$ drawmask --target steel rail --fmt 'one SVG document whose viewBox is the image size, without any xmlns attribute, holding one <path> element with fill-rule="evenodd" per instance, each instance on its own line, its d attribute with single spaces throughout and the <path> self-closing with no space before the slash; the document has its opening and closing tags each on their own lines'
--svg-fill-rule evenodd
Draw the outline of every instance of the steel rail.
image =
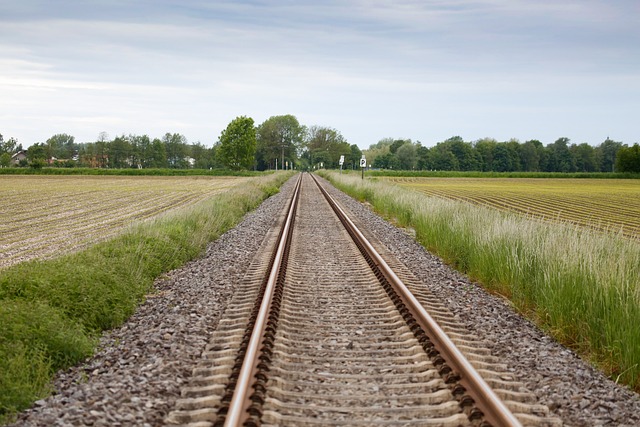
<svg viewBox="0 0 640 427">
<path fill-rule="evenodd" d="M 283 228 L 280 239 L 277 246 L 276 253 L 265 291 L 247 349 L 225 420 L 224 426 L 240 426 L 248 417 L 247 410 L 250 404 L 249 392 L 255 381 L 254 375 L 259 361 L 257 356 L 262 343 L 273 295 L 282 261 L 288 235 L 292 230 L 292 223 L 295 212 L 302 180 L 302 174 L 300 174 Z"/>
<path fill-rule="evenodd" d="M 419 324 L 427 334 L 436 348 L 451 367 L 461 375 L 460 383 L 466 388 L 467 392 L 474 400 L 476 405 L 484 414 L 485 420 L 495 426 L 511 426 L 518 427 L 522 425 L 491 388 L 432 317 L 425 309 L 396 274 L 392 270 L 371 244 L 341 208 L 335 200 L 319 183 L 316 178 L 311 175 L 325 197 L 345 226 L 353 232 L 352 236 L 359 241 L 385 277 L 393 287 Z"/>
</svg>

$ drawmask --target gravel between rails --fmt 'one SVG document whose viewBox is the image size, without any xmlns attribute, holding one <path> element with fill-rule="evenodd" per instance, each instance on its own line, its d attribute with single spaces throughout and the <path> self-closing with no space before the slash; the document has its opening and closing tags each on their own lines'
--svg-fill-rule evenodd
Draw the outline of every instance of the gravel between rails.
<svg viewBox="0 0 640 427">
<path fill-rule="evenodd" d="M 151 426 L 162 425 L 166 415 L 173 409 L 181 388 L 187 381 L 233 293 L 234 287 L 257 252 L 264 237 L 282 209 L 295 184 L 293 178 L 283 186 L 280 193 L 267 200 L 238 226 L 210 245 L 204 256 L 171 273 L 156 283 L 156 290 L 123 327 L 104 334 L 98 353 L 84 364 L 57 375 L 55 382 L 56 395 L 35 403 L 33 408 L 21 413 L 15 426 Z M 640 396 L 614 383 L 515 313 L 505 301 L 489 294 L 427 252 L 404 231 L 393 226 L 372 213 L 367 207 L 333 189 L 332 194 L 345 207 L 369 225 L 378 238 L 420 278 L 424 280 L 434 294 L 442 297 L 445 305 L 475 334 L 495 344 L 493 348 L 494 355 L 503 357 L 516 376 L 569 426 L 640 426 Z"/>
</svg>

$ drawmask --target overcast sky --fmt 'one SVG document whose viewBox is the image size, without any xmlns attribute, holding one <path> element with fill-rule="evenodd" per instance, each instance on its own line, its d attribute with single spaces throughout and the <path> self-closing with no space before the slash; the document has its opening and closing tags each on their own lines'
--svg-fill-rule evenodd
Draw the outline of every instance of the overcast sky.
<svg viewBox="0 0 640 427">
<path fill-rule="evenodd" d="M 6 139 L 13 136 L 26 147 L 58 133 L 72 134 L 78 142 L 95 141 L 102 130 L 112 137 L 123 134 L 145 134 L 158 138 L 167 132 L 184 134 L 189 141 L 212 145 L 230 121 L 240 115 L 252 117 L 258 125 L 272 115 L 294 114 L 302 124 L 335 127 L 350 142 L 365 148 L 383 138 L 410 138 L 429 146 L 458 134 L 468 141 L 486 137 L 521 140 L 540 139 L 545 145 L 561 137 L 597 145 L 608 137 L 629 144 L 640 142 L 640 0 L 398 0 L 346 1 L 66 0 L 0 0 L 0 131 Z"/>
</svg>

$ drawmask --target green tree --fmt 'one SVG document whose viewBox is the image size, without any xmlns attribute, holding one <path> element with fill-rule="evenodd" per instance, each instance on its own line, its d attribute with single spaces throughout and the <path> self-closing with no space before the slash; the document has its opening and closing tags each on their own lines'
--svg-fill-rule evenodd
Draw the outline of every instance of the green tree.
<svg viewBox="0 0 640 427">
<path fill-rule="evenodd" d="M 165 145 L 160 139 L 154 138 L 151 144 L 152 155 L 150 165 L 150 167 L 155 168 L 164 168 L 168 167 L 167 159 L 167 155 Z"/>
<path fill-rule="evenodd" d="M 346 168 L 357 169 L 358 165 L 362 155 L 362 152 L 356 144 L 352 144 L 350 147 L 350 153 L 345 156 L 345 165 L 342 167 Z"/>
<path fill-rule="evenodd" d="M 459 170 L 459 166 L 457 157 L 452 153 L 446 144 L 439 143 L 429 151 L 430 157 L 430 164 L 434 170 L 447 171 L 454 171 Z"/>
<path fill-rule="evenodd" d="M 72 135 L 64 134 L 56 134 L 46 140 L 46 154 L 47 158 L 66 159 L 70 159 L 74 156 L 77 149 L 75 142 L 75 139 Z"/>
<path fill-rule="evenodd" d="M 123 135 L 116 138 L 108 144 L 108 150 L 109 166 L 112 168 L 127 168 L 131 166 L 131 157 L 132 147 L 127 138 Z"/>
<path fill-rule="evenodd" d="M 625 146 L 621 147 L 617 152 L 616 165 L 616 171 L 621 172 L 640 173 L 640 145 L 636 142 L 632 147 Z"/>
<path fill-rule="evenodd" d="M 498 143 L 494 149 L 493 160 L 493 171 L 500 172 L 508 172 L 513 170 L 513 166 L 512 159 L 509 152 L 509 149 L 506 143 Z"/>
<path fill-rule="evenodd" d="M 257 143 L 256 150 L 257 170 L 264 170 L 270 168 L 275 168 L 276 163 L 276 159 L 278 159 L 279 168 L 288 161 L 290 165 L 296 162 L 303 145 L 306 132 L 306 128 L 300 124 L 295 116 L 291 115 L 282 115 L 280 116 L 273 116 L 258 126 L 256 133 Z"/>
<path fill-rule="evenodd" d="M 549 157 L 547 167 L 547 171 L 552 172 L 576 172 L 576 166 L 575 160 L 568 146 L 569 139 L 565 137 L 561 137 L 552 144 L 549 144 L 547 148 L 549 152 Z"/>
<path fill-rule="evenodd" d="M 245 116 L 240 116 L 230 122 L 226 129 L 222 131 L 219 141 L 218 154 L 223 164 L 228 168 L 237 170 L 242 169 L 249 169 L 253 166 L 256 149 L 256 131 L 253 119 Z"/>
<path fill-rule="evenodd" d="M 193 167 L 197 169 L 208 169 L 213 166 L 211 159 L 211 150 L 207 149 L 204 145 L 199 142 L 195 143 L 190 145 L 189 149 L 190 153 L 189 152 L 190 156 L 193 160 Z"/>
<path fill-rule="evenodd" d="M 411 143 L 411 140 L 396 139 L 398 140 L 394 140 L 392 144 L 389 147 L 389 151 L 394 154 L 396 154 L 398 149 L 403 145 L 408 142 Z"/>
<path fill-rule="evenodd" d="M 509 158 L 510 158 L 511 167 L 509 171 L 521 171 L 522 167 L 520 159 L 521 159 L 521 153 L 520 155 L 521 145 L 517 139 L 512 139 L 505 143 L 505 144 Z"/>
<path fill-rule="evenodd" d="M 623 144 L 620 142 L 612 140 L 608 137 L 600 146 L 596 147 L 596 160 L 600 167 L 600 172 L 613 172 L 615 168 L 617 156 L 617 152 L 622 148 Z"/>
<path fill-rule="evenodd" d="M 412 170 L 416 168 L 417 162 L 417 149 L 415 145 L 411 142 L 407 141 L 397 149 L 396 154 L 397 160 L 398 158 L 399 168 L 405 170 Z"/>
<path fill-rule="evenodd" d="M 0 155 L 0 167 L 6 168 L 6 167 L 10 166 L 11 162 L 11 156 L 9 153 L 5 152 L 1 154 Z"/>
<path fill-rule="evenodd" d="M 176 133 L 172 134 L 170 133 L 166 133 L 162 140 L 165 146 L 166 156 L 166 160 L 170 168 L 186 168 L 188 164 L 186 159 L 188 150 L 187 145 L 187 139 L 183 135 Z"/>
<path fill-rule="evenodd" d="M 103 131 L 99 133 L 97 140 L 95 144 L 95 163 L 97 167 L 104 168 L 108 166 L 108 161 L 109 153 L 108 155 L 109 136 L 107 132 Z"/>
<path fill-rule="evenodd" d="M 129 135 L 129 139 L 134 155 L 132 162 L 134 166 L 138 166 L 142 168 L 148 168 L 153 167 L 153 146 L 149 136 L 145 134 L 146 135 Z"/>
<path fill-rule="evenodd" d="M 30 163 L 39 160 L 44 162 L 47 157 L 47 145 L 43 143 L 35 143 L 28 148 L 27 153 L 27 158 Z"/>
<path fill-rule="evenodd" d="M 427 170 L 432 169 L 430 159 L 429 148 L 425 147 L 418 143 L 417 150 L 417 168 L 420 170 Z"/>
<path fill-rule="evenodd" d="M 336 129 L 320 126 L 313 126 L 308 129 L 306 142 L 305 143 L 309 160 L 310 167 L 317 166 L 322 163 L 325 168 L 338 168 L 340 155 L 348 156 L 351 152 L 351 147 L 341 134 Z"/>
<path fill-rule="evenodd" d="M 480 171 L 494 171 L 494 167 L 493 163 L 494 159 L 494 151 L 498 142 L 494 139 L 490 138 L 484 138 L 475 142 L 474 147 L 480 159 Z"/>
<path fill-rule="evenodd" d="M 522 170 L 529 172 L 533 172 L 540 171 L 540 163 L 541 157 L 540 152 L 543 148 L 541 142 L 536 140 L 529 140 L 524 143 L 520 148 L 520 161 L 522 166 Z"/>
<path fill-rule="evenodd" d="M 16 152 L 18 143 L 16 139 L 12 137 L 5 141 L 1 133 L 0 136 L 0 154 L 6 153 L 10 156 Z"/>
<path fill-rule="evenodd" d="M 596 155 L 594 147 L 586 143 L 579 144 L 581 145 L 571 144 L 570 150 L 576 162 L 576 167 L 577 171 L 582 172 L 594 172 L 599 170 L 598 163 L 597 165 Z"/>
</svg>

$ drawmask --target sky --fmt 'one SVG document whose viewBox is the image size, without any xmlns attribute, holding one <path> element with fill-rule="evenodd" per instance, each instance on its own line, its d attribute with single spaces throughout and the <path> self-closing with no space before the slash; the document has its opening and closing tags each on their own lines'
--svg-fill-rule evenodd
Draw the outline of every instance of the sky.
<svg viewBox="0 0 640 427">
<path fill-rule="evenodd" d="M 469 142 L 489 136 L 500 141 L 537 139 L 547 144 L 565 136 L 573 143 L 601 144 L 607 137 L 630 145 L 640 141 L 640 0 L 357 0 L 331 1 L 83 0 L 0 0 L 0 134 L 17 139 L 25 148 L 61 132 L 75 136 L 76 142 L 95 142 L 102 131 L 113 137 L 132 134 L 162 137 L 166 132 L 183 134 L 190 142 L 212 146 L 231 120 L 239 116 L 251 116 L 257 125 L 272 116 L 292 114 L 304 125 L 328 126 L 339 131 L 349 143 L 365 148 L 383 138 L 409 138 L 429 147 L 457 134 Z"/>
</svg>

